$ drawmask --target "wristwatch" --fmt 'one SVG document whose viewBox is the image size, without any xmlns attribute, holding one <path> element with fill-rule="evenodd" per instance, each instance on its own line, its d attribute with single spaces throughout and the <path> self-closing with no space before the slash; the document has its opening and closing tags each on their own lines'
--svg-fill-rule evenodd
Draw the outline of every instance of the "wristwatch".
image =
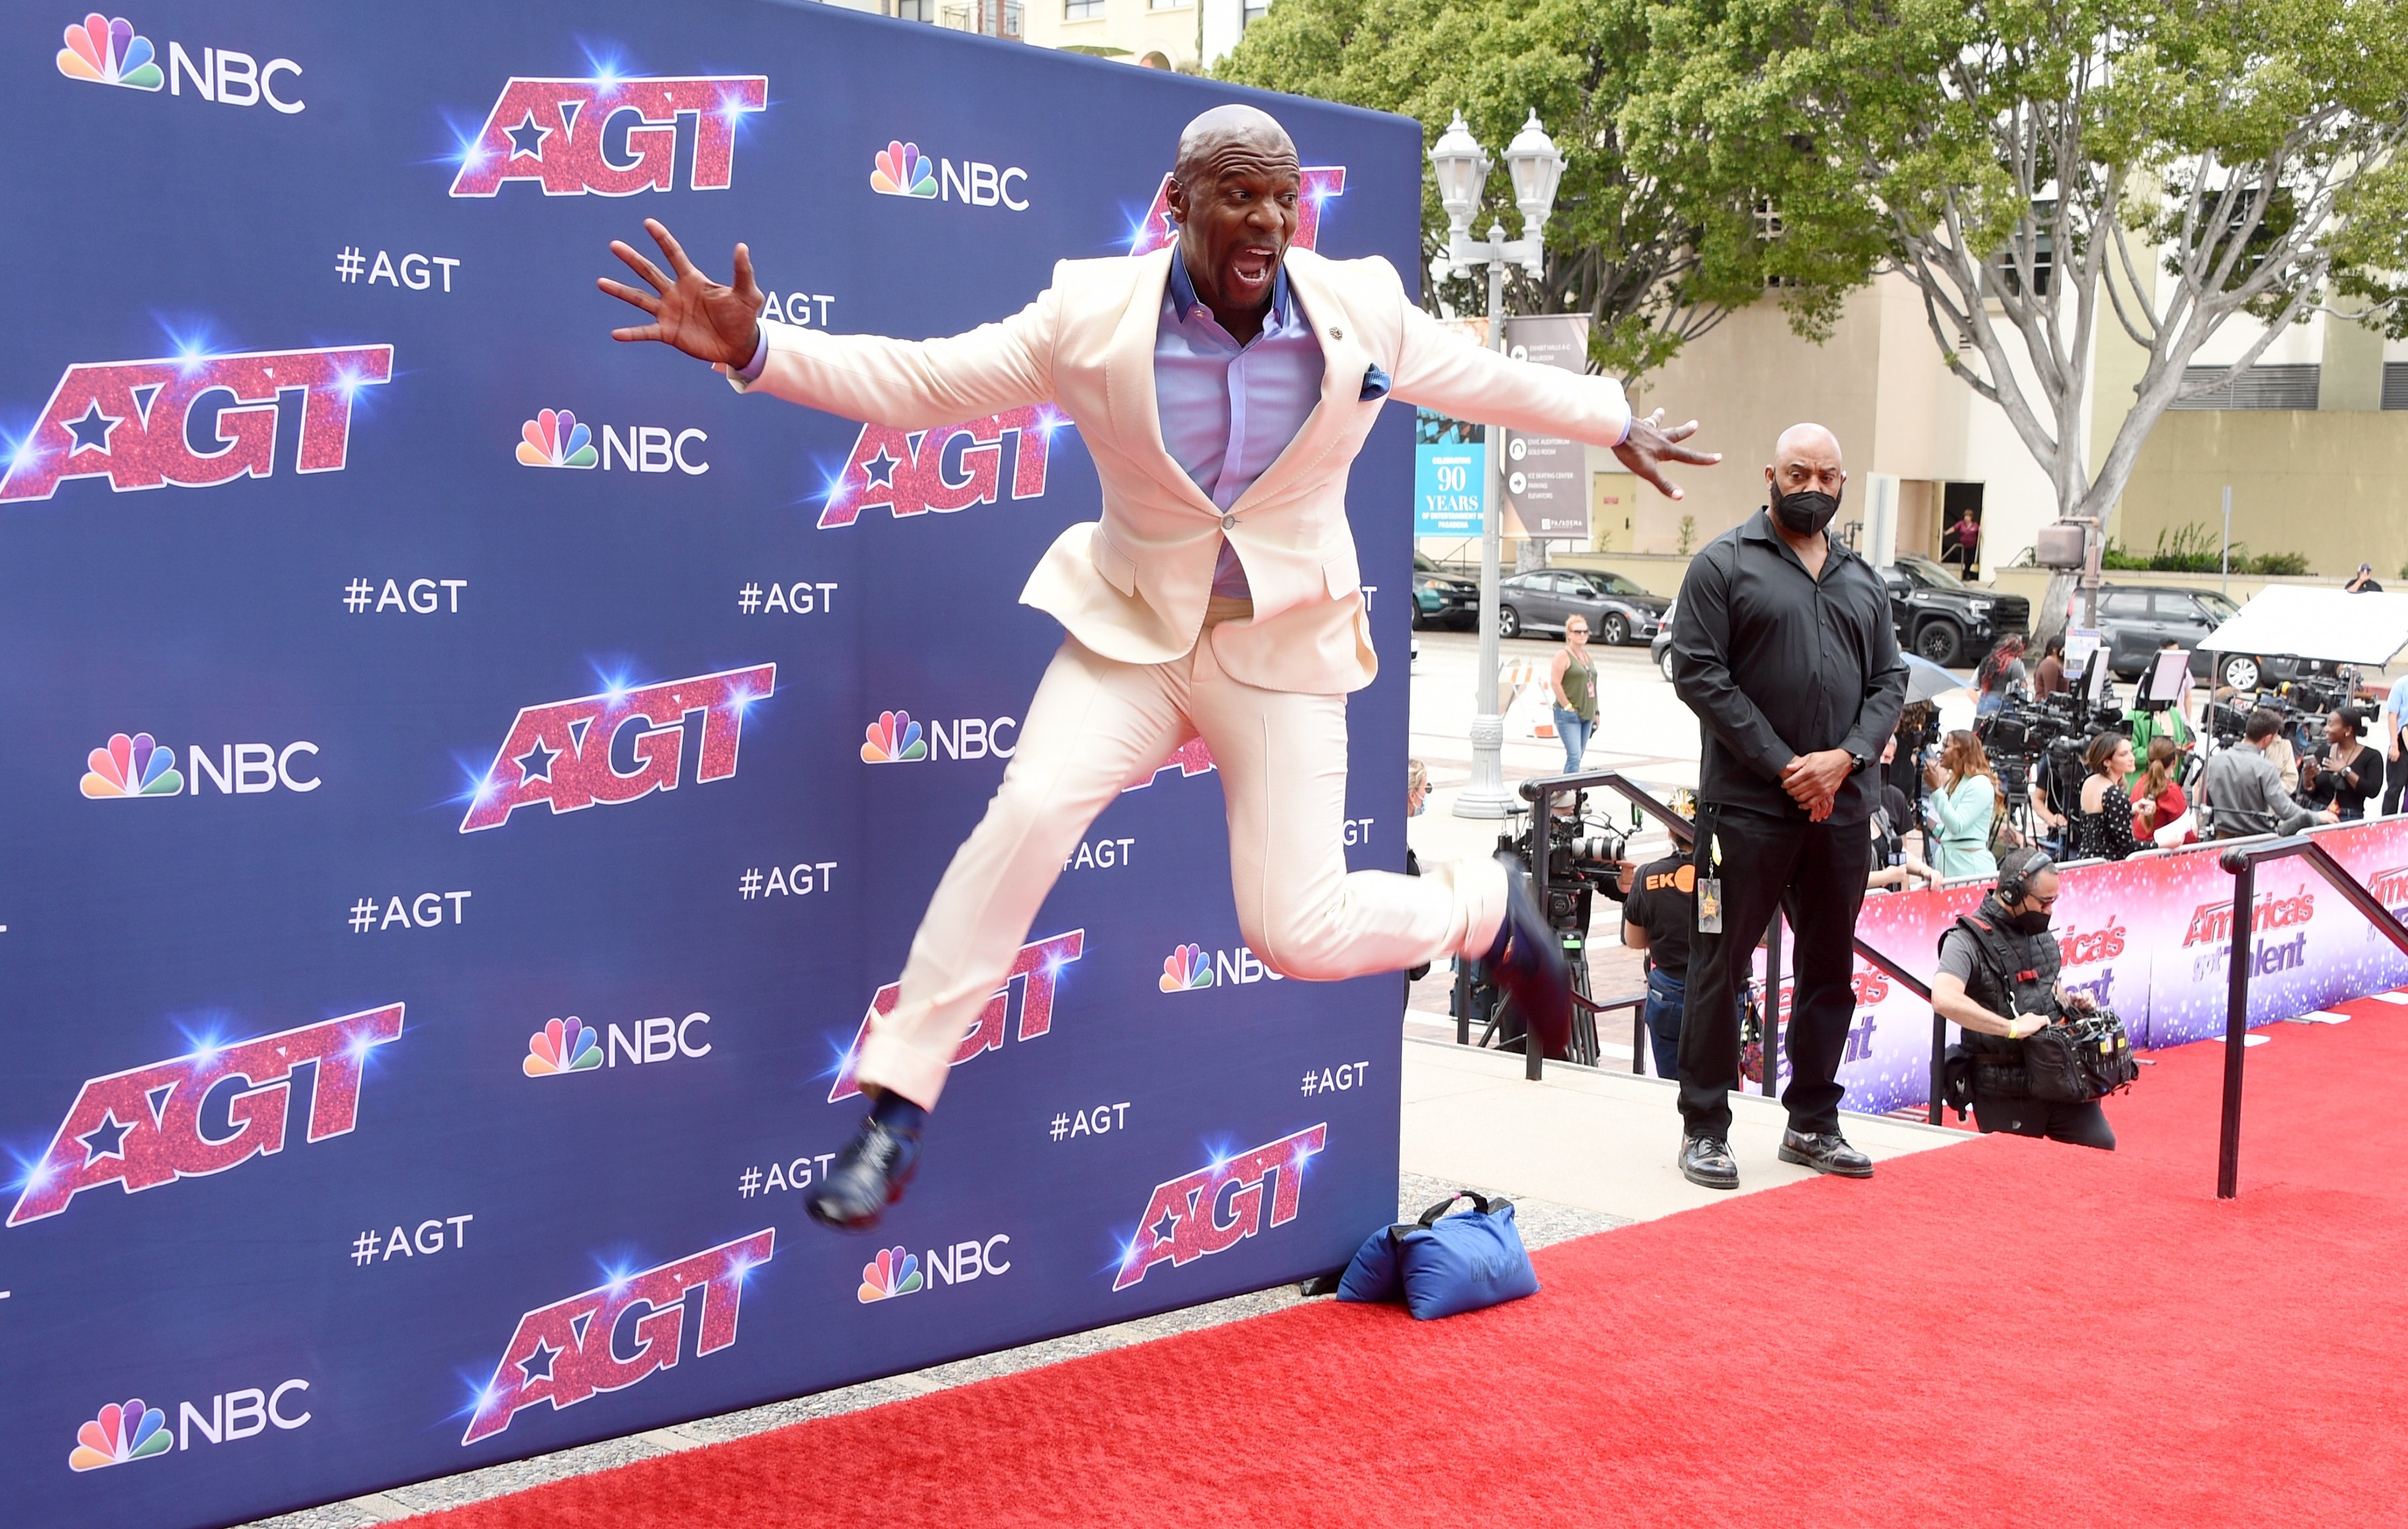
<svg viewBox="0 0 2408 1529">
<path fill-rule="evenodd" d="M 1871 760 L 1863 753 L 1851 750 L 1849 756 L 1851 763 L 1851 775 L 1861 772 L 1870 764 Z"/>
</svg>

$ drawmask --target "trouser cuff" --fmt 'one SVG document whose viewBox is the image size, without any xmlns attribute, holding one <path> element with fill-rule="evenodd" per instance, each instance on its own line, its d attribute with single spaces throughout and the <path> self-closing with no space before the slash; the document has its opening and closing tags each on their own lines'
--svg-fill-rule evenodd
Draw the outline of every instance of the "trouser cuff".
<svg viewBox="0 0 2408 1529">
<path fill-rule="evenodd" d="M 854 1067 L 854 1081 L 866 1090 L 873 1086 L 896 1093 L 927 1109 L 933 1109 L 948 1078 L 952 1060 L 951 1053 L 939 1059 L 874 1029 L 862 1044 Z"/>
</svg>

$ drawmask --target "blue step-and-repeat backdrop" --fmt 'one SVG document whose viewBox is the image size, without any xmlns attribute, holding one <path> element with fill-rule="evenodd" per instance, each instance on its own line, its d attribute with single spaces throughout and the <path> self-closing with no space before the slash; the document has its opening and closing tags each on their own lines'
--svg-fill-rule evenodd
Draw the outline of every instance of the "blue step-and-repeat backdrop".
<svg viewBox="0 0 2408 1529">
<path fill-rule="evenodd" d="M 1076 424 L 1042 407 L 910 435 L 749 397 L 666 347 L 615 345 L 606 244 L 660 217 L 715 271 L 748 239 L 777 318 L 835 331 L 946 335 L 1020 308 L 1063 257 L 1126 253 L 1165 237 L 1159 191 L 1181 124 L 1226 88 L 804 4 L 146 4 L 127 18 L 13 6 L 0 60 L 16 115 L 0 177 L 11 339 L 0 355 L 0 1468 L 12 1524 L 212 1525 L 1111 1322 L 1335 1267 L 1395 1206 L 1398 978 L 1319 987 L 1272 979 L 1238 939 L 1216 776 L 1200 749 L 1122 796 L 1070 861 L 1010 980 L 966 1037 L 917 1186 L 873 1238 L 820 1230 L 798 1208 L 863 1110 L 844 1061 L 898 970 L 925 897 L 997 781 L 1058 628 L 1014 598 L 1043 547 L 1099 504 Z M 1385 671 L 1353 705 L 1352 864 L 1400 867 L 1413 422 L 1398 406 L 1355 466 L 1351 499 Z M 1304 238 L 1418 267 L 1419 133 L 1398 119 L 1280 100 L 1309 171 Z"/>
</svg>

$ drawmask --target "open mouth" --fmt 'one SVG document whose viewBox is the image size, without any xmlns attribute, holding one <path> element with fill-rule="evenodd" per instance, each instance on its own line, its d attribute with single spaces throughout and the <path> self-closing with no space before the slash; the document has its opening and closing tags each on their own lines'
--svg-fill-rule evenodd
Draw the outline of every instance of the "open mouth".
<svg viewBox="0 0 2408 1529">
<path fill-rule="evenodd" d="M 1268 247 L 1254 246 L 1240 249 L 1233 255 L 1230 264 L 1231 275 L 1241 289 L 1251 292 L 1269 284 L 1277 261 L 1277 252 Z"/>
</svg>

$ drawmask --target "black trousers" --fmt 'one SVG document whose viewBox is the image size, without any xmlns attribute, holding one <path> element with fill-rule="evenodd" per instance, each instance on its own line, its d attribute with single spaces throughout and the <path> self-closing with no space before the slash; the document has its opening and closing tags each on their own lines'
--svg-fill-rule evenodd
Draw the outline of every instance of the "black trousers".
<svg viewBox="0 0 2408 1529">
<path fill-rule="evenodd" d="M 1835 1132 L 1843 1091 L 1835 1079 L 1853 1016 L 1853 936 L 1870 863 L 1870 839 L 1865 823 L 1817 824 L 1702 804 L 1697 821 L 1697 876 L 1711 877 L 1714 841 L 1720 838 L 1723 933 L 1694 935 L 1679 1052 L 1680 1105 L 1687 1135 L 1727 1137 L 1732 1118 L 1727 1094 L 1739 1086 L 1740 1002 L 1755 949 L 1778 907 L 1785 907 L 1794 936 L 1794 996 L 1786 1036 L 1792 1079 L 1782 1096 L 1793 1128 L 1805 1133 Z"/>
<path fill-rule="evenodd" d="M 2381 811 L 2385 816 L 2397 815 L 2401 809 L 2403 793 L 2408 793 L 2408 757 L 2386 760 L 2386 789 L 2381 800 Z"/>
<path fill-rule="evenodd" d="M 1971 1102 L 1977 1127 L 1982 1134 L 2000 1132 L 2042 1138 L 2114 1151 L 2116 1139 L 2097 1101 L 2076 1104 L 2056 1103 L 2026 1097 L 2011 1097 L 1976 1093 Z"/>
</svg>

